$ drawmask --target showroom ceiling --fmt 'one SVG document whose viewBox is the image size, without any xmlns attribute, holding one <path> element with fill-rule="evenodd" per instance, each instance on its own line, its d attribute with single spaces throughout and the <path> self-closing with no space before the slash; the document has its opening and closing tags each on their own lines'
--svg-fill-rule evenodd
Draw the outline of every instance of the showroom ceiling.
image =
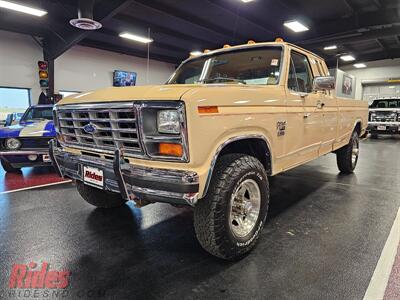
<svg viewBox="0 0 400 300">
<path fill-rule="evenodd" d="M 400 1 L 396 0 L 271 0 L 255 0 L 245 3 L 241 0 L 137 0 L 133 1 L 117 0 L 113 1 L 96 0 L 94 6 L 94 19 L 104 24 L 100 30 L 91 32 L 77 29 L 69 25 L 69 20 L 77 17 L 78 0 L 50 0 L 32 1 L 12 0 L 16 2 L 43 9 L 49 12 L 44 17 L 38 18 L 0 9 L 0 29 L 24 33 L 45 38 L 48 55 L 54 58 L 76 44 L 144 57 L 147 57 L 147 45 L 121 38 L 119 33 L 126 32 L 148 37 L 148 30 L 153 41 L 150 45 L 150 57 L 162 61 L 177 63 L 186 58 L 191 51 L 198 50 L 219 48 L 226 44 L 234 45 L 244 43 L 251 39 L 258 41 L 271 41 L 278 37 L 282 37 L 286 40 L 300 45 L 323 56 L 331 66 L 335 66 L 338 55 L 351 54 L 359 62 L 400 57 Z M 296 20 L 308 27 L 308 31 L 296 33 L 282 25 L 287 21 Z M 324 50 L 324 47 L 336 45 L 338 49 Z"/>
</svg>

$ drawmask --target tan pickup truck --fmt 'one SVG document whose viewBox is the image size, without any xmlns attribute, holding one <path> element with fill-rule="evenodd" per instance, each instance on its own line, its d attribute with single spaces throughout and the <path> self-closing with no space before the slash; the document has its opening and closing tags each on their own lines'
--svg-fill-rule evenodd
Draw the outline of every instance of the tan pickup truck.
<svg viewBox="0 0 400 300">
<path fill-rule="evenodd" d="M 61 176 L 76 179 L 78 192 L 88 202 L 98 207 L 117 207 L 132 199 L 139 207 L 156 201 L 177 205 L 191 205 L 194 209 L 194 222 L 196 234 L 202 247 L 213 255 L 226 259 L 240 258 L 254 247 L 266 220 L 269 200 L 268 178 L 332 152 L 336 153 L 339 170 L 344 173 L 352 173 L 357 163 L 359 151 L 359 136 L 365 133 L 368 122 L 368 106 L 366 102 L 335 98 L 334 92 L 335 79 L 330 77 L 324 60 L 308 51 L 284 42 L 250 43 L 211 51 L 184 61 L 165 85 L 116 88 L 110 88 L 68 97 L 61 101 L 54 110 L 58 139 L 50 144 L 52 158 Z"/>
</svg>

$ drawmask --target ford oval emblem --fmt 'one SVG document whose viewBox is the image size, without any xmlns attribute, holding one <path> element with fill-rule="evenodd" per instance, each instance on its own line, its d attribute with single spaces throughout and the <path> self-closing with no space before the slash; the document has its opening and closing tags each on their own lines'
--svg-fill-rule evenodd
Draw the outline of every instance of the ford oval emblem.
<svg viewBox="0 0 400 300">
<path fill-rule="evenodd" d="M 95 133 L 97 130 L 97 129 L 96 125 L 95 125 L 91 123 L 88 123 L 90 124 L 86 124 L 83 128 L 83 131 L 89 134 Z"/>
</svg>

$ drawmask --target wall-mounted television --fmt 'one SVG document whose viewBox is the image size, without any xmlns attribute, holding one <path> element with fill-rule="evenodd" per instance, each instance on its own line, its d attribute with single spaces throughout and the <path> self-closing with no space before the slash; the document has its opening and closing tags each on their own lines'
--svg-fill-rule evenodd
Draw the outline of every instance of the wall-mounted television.
<svg viewBox="0 0 400 300">
<path fill-rule="evenodd" d="M 115 70 L 113 74 L 113 86 L 117 87 L 130 86 L 135 86 L 136 84 L 137 73 L 136 72 L 132 72 L 126 71 Z"/>
</svg>

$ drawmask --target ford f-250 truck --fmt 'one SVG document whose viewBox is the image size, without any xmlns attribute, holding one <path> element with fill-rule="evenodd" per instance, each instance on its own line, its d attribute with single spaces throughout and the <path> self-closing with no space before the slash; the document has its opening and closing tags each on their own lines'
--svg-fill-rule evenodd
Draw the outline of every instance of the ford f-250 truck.
<svg viewBox="0 0 400 300">
<path fill-rule="evenodd" d="M 371 133 L 371 138 L 377 138 L 379 134 L 400 134 L 400 97 L 393 97 L 391 98 L 385 98 L 375 99 L 369 108 L 369 121 L 367 130 Z"/>
<path fill-rule="evenodd" d="M 184 61 L 165 85 L 115 88 L 110 88 L 68 97 L 59 102 L 54 110 L 58 139 L 50 145 L 52 158 L 61 176 L 76 179 L 79 194 L 93 206 L 106 208 L 120 206 L 129 200 L 135 201 L 137 206 L 158 202 L 193 206 L 195 231 L 199 242 L 206 251 L 220 258 L 231 260 L 240 258 L 254 247 L 266 220 L 269 201 L 269 189 L 268 178 L 332 152 L 336 153 L 339 171 L 350 174 L 356 166 L 359 154 L 359 137 L 365 133 L 368 122 L 368 102 L 335 98 L 335 78 L 331 77 L 322 58 L 306 50 L 285 42 L 250 43 L 211 51 Z"/>
</svg>

